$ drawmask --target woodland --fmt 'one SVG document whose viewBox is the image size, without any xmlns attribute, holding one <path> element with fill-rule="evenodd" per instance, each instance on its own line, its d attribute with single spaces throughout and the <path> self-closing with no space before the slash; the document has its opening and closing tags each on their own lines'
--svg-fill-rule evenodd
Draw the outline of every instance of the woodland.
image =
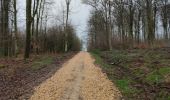
<svg viewBox="0 0 170 100">
<path fill-rule="evenodd" d="M 89 36 L 88 49 L 91 53 L 96 59 L 96 64 L 100 65 L 105 73 L 107 74 L 110 80 L 112 80 L 121 91 L 123 95 L 125 100 L 169 100 L 170 98 L 170 63 L 170 26 L 170 4 L 169 0 L 84 0 L 84 3 L 91 6 L 93 8 L 88 22 L 88 34 Z"/>
<path fill-rule="evenodd" d="M 84 46 L 95 61 L 95 65 L 100 67 L 103 73 L 107 74 L 108 79 L 112 81 L 120 91 L 122 95 L 122 100 L 170 100 L 170 0 L 81 0 L 82 4 L 90 7 L 90 14 L 88 18 L 86 30 L 87 37 L 79 38 L 76 27 L 71 20 L 72 7 L 70 6 L 74 0 L 64 0 L 64 4 L 62 7 L 61 13 L 57 16 L 51 16 L 53 5 L 56 3 L 55 0 L 25 0 L 26 5 L 24 10 L 25 12 L 25 28 L 23 29 L 17 24 L 20 24 L 18 12 L 18 0 L 0 0 L 0 99 L 4 100 L 15 99 L 29 99 L 34 92 L 34 87 L 38 86 L 53 75 L 60 69 L 62 64 L 75 56 L 80 52 L 87 52 L 85 51 L 81 51 Z M 83 61 L 87 56 L 87 54 L 81 54 L 86 56 L 78 59 Z M 88 61 L 85 60 L 82 64 L 83 67 Z M 53 17 L 52 21 L 48 20 Z"/>
</svg>

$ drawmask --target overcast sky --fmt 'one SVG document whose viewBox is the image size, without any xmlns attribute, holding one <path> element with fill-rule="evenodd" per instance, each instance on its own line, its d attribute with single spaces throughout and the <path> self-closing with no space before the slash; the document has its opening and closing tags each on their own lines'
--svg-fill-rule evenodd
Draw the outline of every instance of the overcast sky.
<svg viewBox="0 0 170 100">
<path fill-rule="evenodd" d="M 86 31 L 87 23 L 89 16 L 90 11 L 90 7 L 88 5 L 82 4 L 82 0 L 72 0 L 70 8 L 71 10 L 70 17 L 69 21 L 70 20 L 72 24 L 76 27 L 76 31 L 78 35 L 81 39 L 85 38 L 87 34 Z M 27 1 L 23 0 L 18 0 L 18 14 L 19 18 L 18 16 L 19 26 L 20 28 L 25 29 L 25 8 L 26 4 L 24 3 Z M 65 5 L 65 0 L 54 0 L 55 2 L 55 6 L 54 4 L 50 13 L 54 15 L 57 15 L 61 13 L 61 4 Z"/>
</svg>

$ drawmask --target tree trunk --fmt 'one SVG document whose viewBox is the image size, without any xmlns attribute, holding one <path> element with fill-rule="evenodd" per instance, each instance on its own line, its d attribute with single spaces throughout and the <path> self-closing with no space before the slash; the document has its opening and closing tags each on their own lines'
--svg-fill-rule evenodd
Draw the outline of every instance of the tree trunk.
<svg viewBox="0 0 170 100">
<path fill-rule="evenodd" d="M 25 53 L 25 57 L 23 58 L 29 58 L 30 52 L 31 38 L 31 24 L 32 20 L 31 22 L 32 18 L 31 13 L 31 9 L 32 5 L 31 7 L 32 3 L 32 0 L 26 0 L 26 40 Z"/>
<path fill-rule="evenodd" d="M 108 36 L 109 50 L 110 50 L 114 49 L 112 47 L 112 24 L 111 11 L 111 1 L 109 0 L 109 27 Z"/>
<path fill-rule="evenodd" d="M 3 30 L 4 36 L 4 56 L 9 56 L 9 51 L 8 53 L 9 48 L 9 44 L 10 40 L 8 37 L 9 37 L 9 11 L 8 13 L 9 9 L 9 0 L 4 0 L 4 19 L 3 17 L 4 23 L 4 32 Z"/>
<path fill-rule="evenodd" d="M 70 0 L 66 1 L 67 10 L 66 14 L 67 12 L 66 19 L 66 24 L 65 31 L 66 29 L 65 34 L 65 52 L 69 51 L 68 50 L 68 23 L 69 15 L 69 11 L 70 7 L 69 9 L 70 5 L 70 1 L 68 1 Z"/>
<path fill-rule="evenodd" d="M 152 10 L 153 12 L 152 6 L 152 2 L 150 0 L 146 0 L 147 12 L 146 10 L 147 14 L 147 28 L 148 40 L 148 44 L 152 45 L 155 37 L 154 34 L 155 36 L 154 30 L 155 26 L 154 25 L 154 19 L 153 14 Z"/>
<path fill-rule="evenodd" d="M 129 16 L 129 34 L 130 38 L 129 39 L 131 40 L 129 41 L 132 48 L 133 44 L 133 27 L 134 15 L 134 11 L 133 4 L 132 0 L 128 1 L 130 2 L 129 9 L 129 13 L 130 11 Z"/>
<path fill-rule="evenodd" d="M 14 53 L 17 58 L 18 50 L 18 32 L 17 19 L 17 10 L 16 3 L 17 5 L 17 0 L 14 0 L 14 22 L 15 36 L 15 41 L 14 39 L 15 44 L 14 42 L 15 46 L 14 49 L 15 47 Z"/>
</svg>

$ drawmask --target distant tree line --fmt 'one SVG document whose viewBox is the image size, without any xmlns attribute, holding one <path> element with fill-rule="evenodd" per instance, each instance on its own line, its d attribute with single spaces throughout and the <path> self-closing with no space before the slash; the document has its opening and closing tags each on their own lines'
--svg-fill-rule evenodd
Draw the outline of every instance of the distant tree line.
<svg viewBox="0 0 170 100">
<path fill-rule="evenodd" d="M 170 9 L 170 5 L 168 1 L 169 0 L 84 0 L 84 3 L 89 5 L 93 7 L 93 11 L 92 9 L 91 14 L 88 24 L 89 42 L 89 49 L 93 49 L 112 50 L 113 48 L 118 46 L 122 48 L 131 48 L 138 44 L 143 43 L 144 43 L 150 46 L 154 45 L 155 41 L 160 40 L 168 40 L 170 37 L 170 13 L 169 15 Z"/>
<path fill-rule="evenodd" d="M 47 38 L 46 36 L 46 40 L 45 44 L 42 44 L 42 48 L 44 45 L 44 50 L 50 52 L 65 52 L 65 36 L 66 30 L 62 28 L 64 27 L 62 26 L 54 26 L 50 28 L 49 28 L 47 32 L 48 34 Z M 67 35 L 67 39 L 66 40 L 68 41 L 67 45 L 68 45 L 67 47 L 68 51 L 79 51 L 81 48 L 81 43 L 78 37 L 76 36 L 74 27 L 70 25 L 68 25 L 67 29 L 67 33 L 70 33 Z"/>
<path fill-rule="evenodd" d="M 56 24 L 52 26 L 48 26 L 48 22 L 50 17 L 50 11 L 54 2 L 50 0 L 26 0 L 26 30 L 23 35 L 19 30 L 18 25 L 18 21 L 17 0 L 0 0 L 0 56 L 17 56 L 19 53 L 23 53 L 25 58 L 29 58 L 31 52 L 32 53 L 36 54 L 45 53 L 65 52 L 72 51 L 77 51 L 81 49 L 81 43 L 79 39 L 76 35 L 76 32 L 73 26 L 68 22 L 69 10 L 67 10 L 67 20 L 63 22 L 65 24 L 63 25 L 58 24 L 56 20 L 52 21 L 57 23 Z M 67 42 L 67 50 L 66 47 L 66 40 Z M 68 6 L 66 9 L 70 9 Z"/>
</svg>

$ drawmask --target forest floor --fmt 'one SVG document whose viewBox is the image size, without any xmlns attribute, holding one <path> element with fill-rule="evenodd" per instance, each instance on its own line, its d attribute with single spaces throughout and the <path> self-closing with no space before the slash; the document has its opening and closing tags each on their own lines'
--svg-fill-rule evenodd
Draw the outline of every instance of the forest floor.
<svg viewBox="0 0 170 100">
<path fill-rule="evenodd" d="M 80 52 L 74 57 L 66 63 L 64 64 L 62 68 L 55 73 L 52 77 L 48 79 L 40 85 L 39 86 L 35 88 L 35 92 L 34 93 L 31 97 L 31 100 L 120 100 L 121 95 L 117 88 L 114 85 L 107 77 L 106 75 L 102 73 L 102 70 L 98 67 L 94 65 L 94 58 L 93 60 L 89 53 L 85 52 Z"/>
<path fill-rule="evenodd" d="M 100 51 L 96 50 L 92 52 L 91 53 L 96 60 L 95 63 L 99 65 L 100 65 L 103 70 L 104 73 L 106 73 L 109 79 L 112 80 L 121 92 L 125 100 L 170 100 L 170 48 L 156 48 L 154 49 L 136 49 L 122 50 L 104 51 Z"/>
<path fill-rule="evenodd" d="M 29 99 L 32 94 L 34 93 L 34 89 L 35 87 L 40 85 L 43 82 L 49 78 L 58 70 L 62 67 L 61 63 L 62 64 L 71 58 L 77 53 L 75 52 L 70 52 L 72 53 L 60 54 L 56 54 L 38 55 L 40 56 L 33 55 L 27 60 L 26 61 L 21 58 L 22 57 L 14 58 L 0 58 L 0 100 L 25 100 Z"/>
</svg>

